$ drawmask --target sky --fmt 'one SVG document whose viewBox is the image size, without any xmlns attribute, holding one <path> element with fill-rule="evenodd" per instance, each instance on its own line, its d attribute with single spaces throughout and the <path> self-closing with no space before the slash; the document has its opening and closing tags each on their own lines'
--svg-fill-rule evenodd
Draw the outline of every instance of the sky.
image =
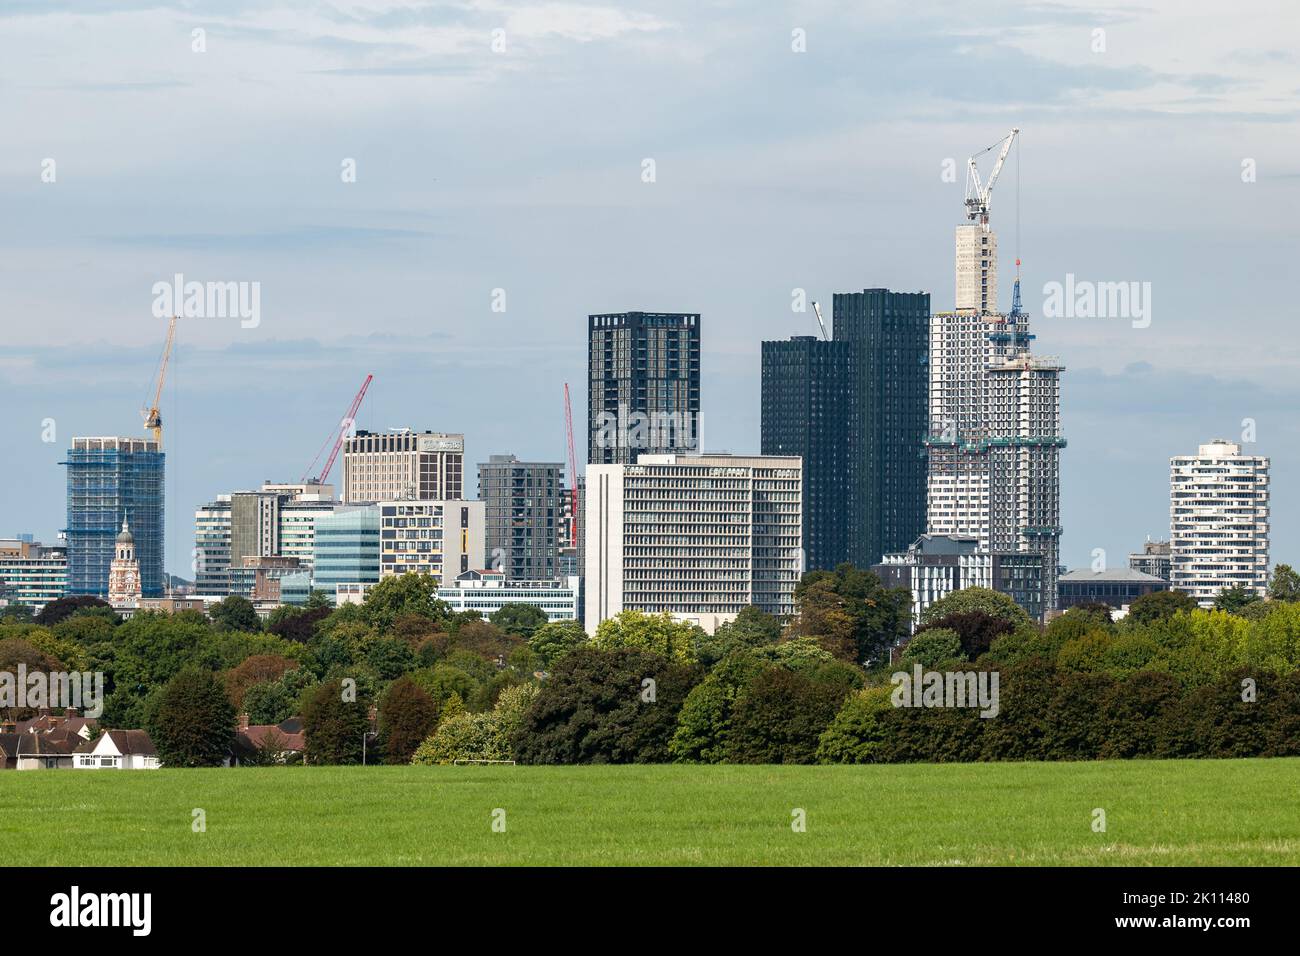
<svg viewBox="0 0 1300 956">
<path fill-rule="evenodd" d="M 1062 562 L 1083 567 L 1103 548 L 1109 566 L 1168 529 L 1168 458 L 1215 438 L 1255 437 L 1245 449 L 1272 457 L 1272 559 L 1300 562 L 1297 254 L 1300 250 L 1300 16 L 1288 0 L 1236 4 L 1183 0 L 1136 4 L 567 2 L 7 0 L 0 4 L 0 448 L 0 537 L 26 531 L 51 542 L 65 523 L 65 452 L 74 435 L 143 434 L 139 409 L 149 399 L 167 322 L 155 314 L 155 284 L 173 279 L 258 284 L 258 317 L 182 317 L 162 402 L 168 470 L 167 570 L 190 578 L 194 508 L 220 493 L 301 477 L 368 372 L 375 374 L 357 425 L 465 432 L 469 467 L 493 454 L 565 459 L 563 383 L 572 385 L 579 453 L 584 448 L 586 315 L 631 310 L 702 313 L 702 441 L 707 450 L 759 451 L 760 341 L 816 332 L 813 313 L 792 311 L 793 289 L 829 304 L 834 293 L 873 287 L 929 292 L 936 311 L 953 306 L 953 227 L 964 219 L 965 159 L 1021 128 L 992 200 L 1006 310 L 1017 254 L 1038 351 L 1063 360 Z M 1043 316 L 1048 286 L 1068 278 L 1149 288 L 1150 320 Z"/>
</svg>

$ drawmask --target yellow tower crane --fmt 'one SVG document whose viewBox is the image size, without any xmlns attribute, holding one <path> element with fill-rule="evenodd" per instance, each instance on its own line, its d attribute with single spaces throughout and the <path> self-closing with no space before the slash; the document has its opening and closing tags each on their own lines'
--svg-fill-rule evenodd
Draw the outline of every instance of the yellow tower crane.
<svg viewBox="0 0 1300 956">
<path fill-rule="evenodd" d="M 162 422 L 159 407 L 168 364 L 174 340 L 177 319 L 174 315 L 169 322 L 165 345 L 156 375 L 156 384 L 151 405 L 141 408 L 141 413 L 144 420 L 145 427 L 151 430 L 160 450 L 162 446 Z"/>
</svg>

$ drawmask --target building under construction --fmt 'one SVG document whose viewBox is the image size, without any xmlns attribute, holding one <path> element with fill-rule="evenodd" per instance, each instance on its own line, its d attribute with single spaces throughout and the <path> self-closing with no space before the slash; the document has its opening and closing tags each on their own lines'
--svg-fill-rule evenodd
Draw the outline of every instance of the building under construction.
<svg viewBox="0 0 1300 956">
<path fill-rule="evenodd" d="M 956 309 L 933 315 L 930 328 L 930 424 L 928 437 L 927 520 L 929 534 L 975 535 L 983 549 L 1001 552 L 1033 552 L 1043 556 L 1043 609 L 1056 608 L 1060 526 L 1059 453 L 1066 443 L 1061 435 L 1059 377 L 1063 367 L 1055 358 L 1033 356 L 1029 319 L 1021 306 L 1018 268 L 1011 311 L 998 313 L 997 235 L 989 226 L 991 192 L 1018 131 L 1014 129 L 1004 140 L 985 151 L 1002 148 L 987 184 L 980 183 L 976 155 L 969 160 L 966 204 L 968 221 L 956 227 Z"/>
</svg>

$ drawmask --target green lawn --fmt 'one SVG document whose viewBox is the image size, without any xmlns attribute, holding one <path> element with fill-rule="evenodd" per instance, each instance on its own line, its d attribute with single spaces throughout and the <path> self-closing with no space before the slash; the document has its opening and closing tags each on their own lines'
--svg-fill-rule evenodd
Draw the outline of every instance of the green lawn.
<svg viewBox="0 0 1300 956">
<path fill-rule="evenodd" d="M 678 766 L 571 767 L 301 768 L 131 772 L 96 771 L 6 772 L 0 775 L 0 858 L 8 865 L 127 865 L 790 864 L 887 865 L 1090 864 L 1151 865 L 1300 864 L 1300 759 L 1269 760 L 802 767 Z M 206 811 L 206 833 L 191 832 L 192 809 Z M 806 810 L 806 833 L 791 831 L 793 808 Z M 1107 833 L 1092 832 L 1093 808 L 1106 811 Z M 506 832 L 492 832 L 492 814 L 505 809 Z"/>
</svg>

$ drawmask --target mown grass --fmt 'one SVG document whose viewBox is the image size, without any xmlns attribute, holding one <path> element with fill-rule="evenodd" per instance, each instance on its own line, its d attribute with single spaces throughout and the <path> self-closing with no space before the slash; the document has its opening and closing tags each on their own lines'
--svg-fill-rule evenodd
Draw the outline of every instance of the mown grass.
<svg viewBox="0 0 1300 956">
<path fill-rule="evenodd" d="M 743 766 L 256 768 L 212 770 L 4 772 L 0 777 L 0 857 L 8 865 L 970 865 L 1300 865 L 1300 759 L 1264 760 L 797 767 Z M 795 807 L 806 811 L 806 833 L 790 827 Z M 192 832 L 192 810 L 206 813 L 206 833 Z M 1094 808 L 1105 809 L 1106 832 L 1093 832 Z M 493 811 L 505 810 L 505 833 L 492 830 Z"/>
</svg>

